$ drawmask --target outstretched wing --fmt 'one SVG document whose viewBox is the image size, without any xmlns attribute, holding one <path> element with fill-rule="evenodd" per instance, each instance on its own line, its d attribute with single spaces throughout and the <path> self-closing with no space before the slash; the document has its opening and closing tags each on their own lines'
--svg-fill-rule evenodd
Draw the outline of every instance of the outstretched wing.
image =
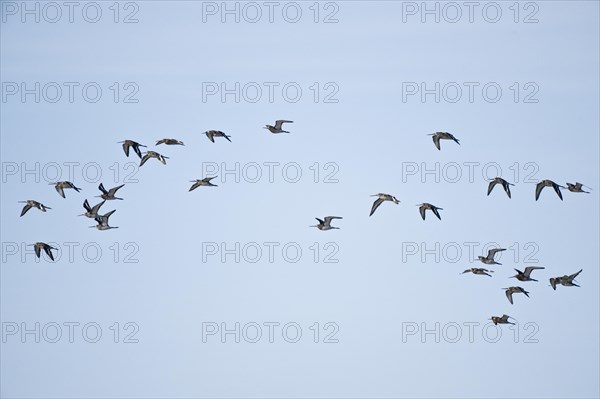
<svg viewBox="0 0 600 399">
<path fill-rule="evenodd" d="M 432 138 L 434 143 L 438 150 L 441 150 L 440 145 L 440 137 L 436 134 L 435 136 L 434 134 Z"/>
<path fill-rule="evenodd" d="M 59 183 L 58 182 L 55 186 L 56 191 L 58 192 L 61 197 L 65 198 L 65 196 L 63 188 L 61 184 Z"/>
<path fill-rule="evenodd" d="M 188 191 L 190 192 L 197 188 L 201 185 L 201 182 L 200 181 L 196 181 L 190 188 Z"/>
<path fill-rule="evenodd" d="M 143 166 L 150 157 L 147 152 L 145 156 L 144 154 L 144 156 L 141 160 L 139 167 Z"/>
<path fill-rule="evenodd" d="M 109 191 L 110 194 L 115 195 L 117 191 L 125 185 L 126 184 L 122 184 L 122 185 L 115 187 L 111 188 Z"/>
<path fill-rule="evenodd" d="M 276 120 L 274 128 L 275 127 L 277 129 L 281 129 L 283 123 L 293 123 L 293 121 L 285 120 Z"/>
<path fill-rule="evenodd" d="M 563 198 L 562 194 L 560 190 L 560 188 L 557 184 L 553 184 L 553 187 L 556 193 L 561 200 L 563 200 Z"/>
<path fill-rule="evenodd" d="M 513 304 L 512 291 L 510 290 L 506 290 L 506 295 L 510 303 Z"/>
<path fill-rule="evenodd" d="M 117 211 L 115 210 L 113 210 L 107 213 L 108 214 L 103 215 L 103 218 L 109 219 L 108 218 L 115 212 Z"/>
<path fill-rule="evenodd" d="M 383 199 L 379 198 L 376 200 L 375 200 L 372 206 L 372 208 L 369 216 L 373 216 L 372 215 L 375 211 L 384 201 Z"/>
<path fill-rule="evenodd" d="M 497 181 L 496 180 L 493 180 L 489 183 L 488 188 L 487 195 L 489 196 L 493 189 L 497 183 Z"/>
<path fill-rule="evenodd" d="M 141 149 L 140 151 L 139 144 L 138 145 L 137 143 L 133 145 L 133 148 L 135 152 L 138 156 L 140 158 L 142 158 Z"/>
<path fill-rule="evenodd" d="M 438 211 L 438 208 L 432 207 L 431 209 L 432 211 L 439 220 L 441 220 L 441 217 Z"/>
<path fill-rule="evenodd" d="M 584 269 L 581 269 L 581 270 L 573 274 L 569 275 L 569 279 L 572 280 L 576 278 L 582 271 Z"/>
<path fill-rule="evenodd" d="M 502 184 L 505 191 L 509 198 L 509 199 L 511 198 L 510 185 L 507 181 L 503 180 L 503 182 Z"/>
<path fill-rule="evenodd" d="M 487 258 L 489 259 L 493 259 L 496 253 L 499 252 L 506 250 L 502 248 L 493 248 L 489 250 L 488 251 Z"/>
<path fill-rule="evenodd" d="M 21 214 L 20 213 L 21 218 L 25 213 L 27 213 L 28 210 L 31 209 L 32 206 L 28 204 L 26 204 L 23 208 Z"/>
<path fill-rule="evenodd" d="M 531 266 L 529 266 L 525 268 L 524 273 L 528 278 L 533 270 L 541 269 L 545 269 L 545 267 Z"/>
<path fill-rule="evenodd" d="M 94 206 L 91 210 L 93 212 L 97 213 L 100 208 L 106 201 L 107 200 L 104 200 Z M 88 206 L 89 208 L 89 203 Z"/>
<path fill-rule="evenodd" d="M 544 184 L 543 182 L 539 182 L 536 186 L 535 196 L 535 200 L 537 201 L 543 188 L 544 188 Z"/>
<path fill-rule="evenodd" d="M 54 261 L 54 259 L 53 255 L 51 251 L 51 247 L 48 245 L 44 245 L 44 249 L 45 253 L 49 256 L 52 261 Z"/>
<path fill-rule="evenodd" d="M 41 250 L 40 246 L 36 244 L 34 246 L 34 250 L 37 257 L 39 258 L 41 254 Z"/>
<path fill-rule="evenodd" d="M 425 214 L 426 209 L 425 206 L 421 205 L 419 208 L 419 211 L 421 216 L 424 221 L 426 217 Z"/>
</svg>

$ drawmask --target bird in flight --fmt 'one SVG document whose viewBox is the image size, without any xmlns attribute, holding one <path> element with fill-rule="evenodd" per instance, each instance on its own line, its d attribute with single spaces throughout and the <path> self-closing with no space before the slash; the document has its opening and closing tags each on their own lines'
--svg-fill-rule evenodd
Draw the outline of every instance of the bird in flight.
<svg viewBox="0 0 600 399">
<path fill-rule="evenodd" d="M 166 165 L 166 159 L 169 159 L 169 157 L 164 156 L 154 151 L 147 151 L 141 161 L 139 166 L 141 167 L 144 163 L 145 164 L 148 159 L 153 158 L 159 160 L 162 164 Z"/>
<path fill-rule="evenodd" d="M 554 182 L 550 180 L 541 180 L 536 186 L 535 196 L 535 200 L 537 201 L 543 188 L 546 187 L 552 187 L 560 199 L 563 200 L 563 197 L 560 188 L 566 188 L 563 186 L 561 186 Z"/>
<path fill-rule="evenodd" d="M 95 196 L 101 198 L 105 200 L 122 200 L 122 198 L 115 197 L 116 192 L 126 184 L 119 185 L 121 186 L 114 187 L 107 191 L 104 187 L 102 183 L 101 182 L 98 188 L 103 194 L 99 196 Z"/>
<path fill-rule="evenodd" d="M 492 277 L 489 273 L 493 273 L 495 271 L 491 270 L 488 270 L 484 268 L 470 268 L 459 274 L 472 273 L 476 275 L 484 275 Z"/>
<path fill-rule="evenodd" d="M 127 157 L 129 157 L 129 151 L 130 147 L 132 148 L 139 157 L 139 158 L 143 158 L 139 147 L 146 147 L 146 146 L 136 142 L 132 140 L 123 140 L 125 141 L 121 141 L 123 149 Z"/>
<path fill-rule="evenodd" d="M 63 181 L 61 182 L 53 183 L 49 183 L 50 185 L 54 185 L 56 190 L 59 194 L 61 197 L 65 198 L 64 189 L 73 189 L 78 192 L 82 189 L 78 188 L 72 183 L 68 181 Z"/>
<path fill-rule="evenodd" d="M 458 144 L 460 145 L 459 140 L 456 138 L 451 134 L 447 132 L 438 132 L 431 134 L 427 134 L 431 136 L 435 145 L 438 150 L 441 150 L 440 145 L 440 141 L 441 139 L 452 140 Z"/>
<path fill-rule="evenodd" d="M 335 229 L 339 229 L 340 228 L 331 226 L 331 221 L 335 219 L 342 219 L 342 217 L 332 216 L 328 216 L 323 219 L 315 218 L 319 223 L 318 225 L 313 225 L 308 227 L 315 227 L 322 231 L 327 230 Z"/>
<path fill-rule="evenodd" d="M 95 218 L 98 214 L 98 212 L 100 208 L 106 201 L 106 199 L 92 207 L 91 208 L 87 199 L 85 199 L 83 205 L 83 206 L 86 210 L 86 213 L 77 216 L 85 216 L 89 218 Z"/>
<path fill-rule="evenodd" d="M 511 317 L 505 314 L 504 313 L 502 317 L 494 316 L 492 316 L 491 319 L 494 323 L 494 325 L 501 324 L 512 324 L 514 325 L 516 323 L 509 322 L 508 319 L 511 318 Z"/>
<path fill-rule="evenodd" d="M 515 293 L 522 293 L 529 297 L 529 292 L 525 291 L 522 287 L 516 286 L 511 286 L 513 287 L 504 288 L 502 288 L 506 290 L 505 292 L 508 299 L 511 304 L 513 304 L 513 299 L 512 294 Z"/>
<path fill-rule="evenodd" d="M 539 281 L 530 277 L 530 276 L 533 270 L 545 269 L 544 267 L 530 266 L 529 266 L 525 268 L 523 272 L 517 269 L 513 269 L 519 274 L 514 275 L 516 276 L 510 276 L 516 278 L 520 281 Z"/>
<path fill-rule="evenodd" d="M 28 212 L 28 210 L 34 207 L 38 209 L 43 212 L 46 212 L 47 209 L 53 209 L 49 207 L 48 207 L 37 201 L 33 200 L 27 200 L 25 201 L 19 201 L 19 203 L 26 203 L 26 204 L 23 208 L 21 213 L 20 216 L 21 217 Z"/>
<path fill-rule="evenodd" d="M 437 218 L 441 220 L 441 217 L 438 211 L 439 210 L 443 210 L 443 208 L 440 208 L 433 205 L 429 203 L 423 203 L 416 206 L 419 206 L 419 211 L 423 220 L 425 220 L 426 216 L 425 214 L 426 210 L 431 210 Z"/>
<path fill-rule="evenodd" d="M 214 137 L 223 137 L 229 141 L 230 142 L 231 142 L 230 138 L 231 136 L 225 134 L 225 133 L 221 131 L 211 130 L 210 130 L 205 132 L 206 135 L 211 142 L 215 143 Z"/>
<path fill-rule="evenodd" d="M 559 277 L 555 277 L 548 279 L 550 280 L 550 284 L 555 291 L 558 284 L 565 286 L 573 286 L 580 287 L 579 285 L 573 282 L 576 277 L 582 272 L 582 268 L 581 270 L 575 273 L 570 275 L 566 275 Z"/>
<path fill-rule="evenodd" d="M 286 131 L 282 129 L 283 122 L 284 123 L 293 123 L 293 121 L 285 120 L 276 120 L 275 124 L 274 126 L 270 125 L 267 125 L 263 128 L 269 130 L 270 132 L 274 134 L 283 133 L 291 133 L 288 131 Z"/>
<path fill-rule="evenodd" d="M 217 185 L 213 184 L 212 185 L 211 180 L 217 177 L 215 176 L 211 177 L 207 177 L 202 179 L 198 179 L 190 181 L 195 183 L 190 187 L 191 188 L 187 191 L 191 191 L 201 186 L 219 186 Z"/>
<path fill-rule="evenodd" d="M 483 263 L 489 265 L 495 264 L 496 265 L 501 265 L 501 263 L 496 262 L 494 259 L 496 253 L 506 250 L 507 249 L 499 248 L 495 248 L 488 250 L 487 256 L 478 256 L 478 260 L 479 260 Z"/>
<path fill-rule="evenodd" d="M 155 145 L 157 146 L 161 144 L 172 145 L 182 145 L 183 147 L 184 143 L 182 141 L 174 139 L 169 139 L 165 138 L 165 139 L 158 140 Z"/>
<path fill-rule="evenodd" d="M 110 229 L 119 228 L 117 227 L 109 226 L 108 221 L 109 223 L 109 217 L 117 210 L 113 210 L 104 215 L 97 215 L 95 218 L 96 223 L 97 221 L 97 226 L 90 226 L 90 228 L 96 228 L 99 230 L 106 230 Z"/>
<path fill-rule="evenodd" d="M 38 258 L 42 257 L 41 256 L 41 250 L 45 250 L 44 251 L 52 261 L 54 261 L 54 257 L 51 251 L 52 249 L 57 250 L 57 248 L 55 248 L 45 243 L 41 242 L 37 242 L 34 244 L 29 244 L 30 246 L 34 246 L 35 253 Z"/>
<path fill-rule="evenodd" d="M 515 185 L 511 183 L 500 177 L 497 177 L 493 179 L 489 182 L 487 194 L 489 196 L 493 189 L 497 184 L 501 184 L 509 199 L 511 198 L 510 185 Z"/>
<path fill-rule="evenodd" d="M 372 195 L 370 196 L 374 196 L 378 197 L 374 202 L 372 206 L 371 211 L 369 216 L 372 216 L 378 207 L 385 201 L 390 201 L 396 204 L 398 204 L 400 201 L 396 199 L 396 197 L 392 195 L 383 193 L 377 193 L 379 194 Z"/>
<path fill-rule="evenodd" d="M 577 182 L 574 184 L 570 183 L 566 183 L 567 185 L 568 190 L 571 192 L 585 193 L 589 193 L 589 191 L 585 191 L 584 192 L 583 187 L 589 188 L 581 183 Z"/>
</svg>

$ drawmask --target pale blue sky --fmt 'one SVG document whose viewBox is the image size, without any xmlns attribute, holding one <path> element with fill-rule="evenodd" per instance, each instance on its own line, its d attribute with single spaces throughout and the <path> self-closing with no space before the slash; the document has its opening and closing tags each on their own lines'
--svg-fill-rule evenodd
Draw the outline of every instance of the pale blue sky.
<svg viewBox="0 0 600 399">
<path fill-rule="evenodd" d="M 596 1 L 520 3 L 520 23 L 514 23 L 513 2 L 499 2 L 503 13 L 498 23 L 485 22 L 477 8 L 473 22 L 421 22 L 420 15 L 401 17 L 409 2 L 341 1 L 327 9 L 322 1 L 319 18 L 336 9 L 337 23 L 314 23 L 314 2 L 300 2 L 302 19 L 292 25 L 275 13 L 275 22 L 221 22 L 220 15 L 202 17 L 203 2 L 136 1 L 138 23 L 113 23 L 112 2 L 100 2 L 103 17 L 95 24 L 86 22 L 76 8 L 73 22 L 22 22 L 3 1 L 1 31 L 1 104 L 2 220 L 1 317 L 5 334 L 12 324 L 99 323 L 103 335 L 96 344 L 86 343 L 80 332 L 70 344 L 66 326 L 58 343 L 34 342 L 33 336 L 7 335 L 1 345 L 1 396 L 8 397 L 599 397 L 599 138 L 599 7 Z M 456 103 L 415 96 L 402 101 L 403 82 L 496 84 L 504 91 L 498 103 L 487 103 L 477 90 L 472 104 L 464 97 Z M 297 83 L 304 91 L 298 103 L 286 102 L 278 90 L 271 104 L 265 93 L 257 103 L 214 96 L 202 102 L 202 83 Z M 109 221 L 120 229 L 103 232 L 88 228 L 94 221 L 79 217 L 85 197 L 94 205 L 98 182 L 81 173 L 86 162 L 99 164 L 106 188 L 120 184 L 131 169 L 136 179 L 118 192 L 125 200 L 106 202 L 101 211 L 118 210 Z M 298 322 L 303 331 L 298 343 L 287 343 L 278 329 L 273 343 L 264 335 L 257 344 L 212 336 L 202 341 L 203 322 L 233 325 Z M 6 94 L 11 83 L 78 82 L 73 103 L 64 96 L 57 104 Z M 465 243 L 483 245 L 494 242 L 506 248 L 492 278 L 458 274 L 475 265 Z M 214 188 L 187 189 L 211 165 L 232 167 L 261 164 L 264 177 L 255 184 L 220 172 Z M 83 191 L 66 190 L 66 199 L 60 198 L 44 177 L 54 163 L 79 162 L 72 181 Z M 255 263 L 202 254 L 212 242 L 231 247 L 259 242 L 264 255 Z M 117 141 L 132 138 L 169 157 L 166 167 L 151 158 L 142 168 L 124 169 L 140 160 L 133 154 L 127 159 Z M 401 339 L 404 327 L 424 324 L 428 328 L 459 323 L 463 336 L 457 343 L 418 334 Z M 591 194 L 564 193 L 563 202 L 547 187 L 536 203 L 533 182 L 544 179 L 564 183 L 579 181 L 593 188 Z M 502 339 L 489 344 L 480 332 L 491 316 L 505 313 L 519 321 L 517 343 L 509 326 L 501 326 Z M 59 243 L 61 259 L 53 263 L 14 251 L 14 246 L 38 241 Z M 514 185 L 510 201 L 498 186 L 488 198 L 482 166 L 495 162 Z M 441 248 L 461 248 L 459 259 L 425 257 L 406 254 L 407 248 L 435 248 L 437 242 Z M 549 288 L 548 278 L 581 270 L 580 287 Z M 419 173 L 435 166 L 444 171 L 458 163 L 463 177 L 456 183 Z M 137 84 L 136 103 L 113 102 L 113 82 L 119 82 L 122 101 L 127 81 Z M 531 263 L 546 267 L 533 275 L 539 282 L 519 282 L 507 278 Z M 290 135 L 273 135 L 260 127 L 277 119 L 291 119 Z M 308 226 L 325 215 L 339 215 L 338 230 L 322 232 Z M 430 202 L 443 208 L 441 222 L 429 214 L 423 223 L 414 204 Z M 384 203 L 371 218 L 368 214 L 376 192 L 395 194 L 401 204 Z M 81 86 L 95 81 L 104 93 L 97 103 L 88 103 L 81 96 Z M 35 199 L 53 208 L 45 214 L 33 209 L 20 219 L 21 200 Z M 297 162 L 303 176 L 297 184 L 285 181 L 280 166 Z M 438 152 L 427 133 L 451 131 L 462 144 L 445 141 Z M 296 264 L 285 260 L 280 249 L 288 242 L 301 248 L 303 256 Z M 532 296 L 515 295 L 515 304 L 510 306 L 501 288 L 521 284 Z M 232 144 L 220 138 L 213 144 L 201 133 L 212 128 L 231 134 Z M 138 325 L 137 343 L 123 343 L 127 321 Z M 323 343 L 326 322 L 337 324 L 336 343 Z M 96 264 L 85 259 L 81 247 L 101 248 L 102 254 Z M 523 103 L 527 82 L 537 85 L 536 103 Z M 335 83 L 337 103 L 323 103 L 327 82 Z M 186 147 L 153 145 L 165 136 L 181 139 Z M 327 162 L 335 164 L 337 183 L 324 183 Z M 535 326 L 537 343 L 526 343 L 525 322 Z M 31 169 L 40 162 L 39 183 L 32 174 L 21 177 L 22 166 Z M 272 184 L 267 180 L 268 162 L 280 162 Z M 268 261 L 266 242 L 278 242 L 273 263 Z M 336 247 L 338 263 L 325 263 L 322 257 Z M 470 343 L 466 323 L 480 323 Z M 419 175 L 403 176 L 403 170 L 417 163 Z M 520 101 L 515 104 L 510 86 L 520 85 Z M 475 181 L 469 182 L 467 164 L 475 162 Z M 314 343 L 311 326 L 320 323 L 319 343 Z M 113 343 L 113 323 L 120 323 L 119 343 Z M 136 8 L 120 3 L 120 19 Z M 78 243 L 70 263 L 66 243 Z M 524 16 L 535 11 L 536 23 L 522 23 Z M 136 263 L 125 263 L 125 256 L 135 250 Z M 321 249 L 318 263 L 313 260 L 314 242 Z M 320 102 L 313 99 L 315 81 L 320 88 Z M 319 182 L 313 182 L 315 161 L 319 163 Z M 523 256 L 535 250 L 534 260 L 526 264 Z"/>
</svg>

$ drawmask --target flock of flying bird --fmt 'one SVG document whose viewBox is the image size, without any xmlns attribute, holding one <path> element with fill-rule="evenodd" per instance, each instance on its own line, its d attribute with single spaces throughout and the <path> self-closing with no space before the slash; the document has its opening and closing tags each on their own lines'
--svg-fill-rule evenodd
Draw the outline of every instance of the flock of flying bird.
<svg viewBox="0 0 600 399">
<path fill-rule="evenodd" d="M 86 213 L 79 215 L 94 219 L 98 223 L 94 227 L 100 230 L 107 230 L 117 228 L 109 225 L 109 218 L 116 210 L 111 211 L 103 215 L 98 212 L 106 200 L 123 200 L 115 195 L 125 184 L 114 187 L 107 191 L 101 182 L 98 187 L 102 201 L 93 206 L 85 199 L 83 205 Z M 119 142 L 126 156 L 129 157 L 131 148 L 140 159 L 140 168 L 151 158 L 155 158 L 164 165 L 169 158 L 157 152 L 149 150 L 142 155 L 140 148 L 146 146 L 130 139 Z M 586 187 L 581 183 L 567 183 L 566 187 L 549 180 L 542 180 L 535 187 L 535 201 L 539 199 L 542 190 L 546 187 L 552 187 L 560 199 L 564 200 L 560 190 L 565 188 L 574 193 L 590 193 L 582 189 Z M 580 287 L 573 281 L 582 272 L 582 268 L 577 273 L 549 278 L 551 287 L 556 290 L 557 285 Z M 395 196 L 384 193 L 378 193 L 371 196 L 377 197 L 372 206 L 369 216 L 372 216 L 382 203 L 388 201 L 396 204 L 400 202 Z M 489 180 L 487 192 L 488 197 L 496 185 L 500 184 L 503 188 L 509 199 L 512 198 L 510 188 L 513 184 L 500 177 Z M 534 270 L 546 269 L 538 266 L 528 266 L 522 271 L 514 269 L 517 273 L 513 277 L 522 282 L 537 281 L 530 276 Z M 448 132 L 438 132 L 430 134 L 437 149 L 441 151 L 440 140 L 451 140 L 460 145 L 459 140 Z M 480 256 L 476 259 L 487 265 L 501 265 L 494 258 L 497 253 L 506 250 L 505 248 L 493 248 L 488 251 L 487 256 Z M 327 216 L 322 219 L 316 218 L 319 223 L 311 226 L 324 231 L 340 228 L 331 225 L 332 221 L 343 217 L 333 216 Z M 417 204 L 422 219 L 426 220 L 426 210 L 430 211 L 441 221 L 441 217 L 439 211 L 444 209 L 428 203 Z M 37 242 L 29 246 L 34 246 L 35 254 L 39 259 L 42 249 L 53 262 L 54 258 L 52 251 L 57 249 L 43 242 Z M 60 196 L 65 198 L 64 189 L 73 189 L 78 192 L 82 190 L 69 181 L 60 181 L 52 184 Z M 36 208 L 43 212 L 50 208 L 35 200 L 18 201 L 27 204 L 23 207 L 20 217 L 24 215 L 32 208 Z M 283 123 L 294 123 L 288 120 L 277 120 L 274 125 L 267 125 L 263 128 L 274 134 L 291 133 L 283 129 Z M 509 302 L 513 305 L 513 294 L 521 293 L 529 297 L 529 292 L 519 286 L 503 288 Z M 189 181 L 194 183 L 187 191 L 192 191 L 201 186 L 218 186 L 210 182 L 215 176 Z M 230 136 L 221 131 L 215 130 L 209 130 L 204 133 L 211 142 L 215 143 L 215 138 L 221 137 L 231 142 Z M 482 268 L 472 267 L 459 274 L 469 273 L 492 277 L 493 270 Z M 181 140 L 165 138 L 157 141 L 155 145 L 185 145 Z M 501 316 L 492 316 L 491 320 L 496 324 L 514 324 L 507 320 L 511 317 L 505 314 Z"/>
<path fill-rule="evenodd" d="M 94 219 L 97 224 L 89 228 L 96 228 L 101 231 L 118 228 L 119 227 L 109 225 L 109 218 L 117 210 L 113 210 L 103 215 L 98 212 L 107 200 L 122 200 L 123 198 L 116 197 L 117 191 L 126 185 L 124 184 L 106 190 L 102 182 L 98 187 L 102 194 L 97 196 L 104 200 L 91 207 L 87 199 L 84 200 L 83 206 L 86 211 L 84 214 L 78 215 Z M 122 145 L 123 150 L 126 156 L 129 157 L 131 148 L 140 159 L 140 167 L 144 165 L 150 158 L 154 158 L 166 166 L 167 157 L 155 151 L 149 150 L 142 155 L 141 147 L 147 148 L 147 146 L 128 139 L 117 143 Z M 54 262 L 54 256 L 51 250 L 58 250 L 45 242 L 38 242 L 28 245 L 34 247 L 35 255 L 40 258 L 42 249 L 46 254 Z M 64 191 L 66 189 L 73 189 L 77 192 L 82 191 L 71 182 L 67 181 L 60 181 L 55 183 L 51 183 L 62 198 L 66 198 Z M 43 212 L 51 208 L 35 200 L 18 201 L 26 204 L 22 209 L 20 216 L 24 216 L 31 208 L 36 208 Z M 283 133 L 291 133 L 282 129 L 283 123 L 293 123 L 293 121 L 285 120 L 277 120 L 274 125 L 266 125 L 264 128 L 274 134 Z M 187 191 L 192 191 L 201 186 L 218 186 L 210 182 L 215 176 L 189 181 L 194 183 Z M 215 137 L 222 137 L 231 142 L 230 136 L 221 131 L 213 130 L 209 130 L 204 133 L 211 142 L 215 143 Z M 182 141 L 170 138 L 164 138 L 156 142 L 156 146 L 163 144 L 168 145 L 185 145 Z"/>
<path fill-rule="evenodd" d="M 552 187 L 560 199 L 564 200 L 560 188 L 567 188 L 570 192 L 579 193 L 590 193 L 583 190 L 584 184 L 577 182 L 573 184 L 568 182 L 566 187 L 549 180 L 543 180 L 536 185 L 535 194 L 535 199 L 537 202 L 544 187 Z M 550 284 L 555 291 L 558 285 L 580 287 L 573 281 L 582 271 L 582 269 L 573 274 L 549 278 Z M 395 196 L 385 193 L 378 193 L 371 196 L 377 197 L 372 206 L 369 216 L 373 215 L 380 205 L 386 201 L 396 204 L 400 202 Z M 496 185 L 500 184 L 503 188 L 509 199 L 512 198 L 510 188 L 513 184 L 500 177 L 489 180 L 487 192 L 488 197 Z M 545 269 L 544 267 L 534 266 L 528 266 L 523 270 L 513 269 L 518 273 L 512 277 L 522 282 L 538 280 L 531 278 L 531 273 L 535 270 Z M 441 151 L 440 140 L 451 140 L 460 145 L 460 141 L 449 132 L 438 132 L 431 134 L 434 144 Z M 441 217 L 439 211 L 444 209 L 428 203 L 417 204 L 422 219 L 426 220 L 426 210 L 430 211 L 441 221 Z M 505 248 L 491 248 L 486 256 L 480 256 L 476 259 L 487 265 L 502 265 L 493 259 L 497 253 L 506 250 Z M 529 297 L 529 292 L 519 286 L 511 286 L 503 289 L 509 302 L 513 305 L 513 294 L 521 293 Z M 323 219 L 316 218 L 320 224 L 309 227 L 316 227 L 320 230 L 339 229 L 331 225 L 332 220 L 342 218 L 335 216 L 328 216 Z M 460 274 L 470 273 L 492 277 L 493 270 L 473 267 L 466 270 Z M 501 316 L 492 316 L 491 320 L 496 324 L 515 324 L 507 320 L 511 317 L 505 314 Z"/>
</svg>

